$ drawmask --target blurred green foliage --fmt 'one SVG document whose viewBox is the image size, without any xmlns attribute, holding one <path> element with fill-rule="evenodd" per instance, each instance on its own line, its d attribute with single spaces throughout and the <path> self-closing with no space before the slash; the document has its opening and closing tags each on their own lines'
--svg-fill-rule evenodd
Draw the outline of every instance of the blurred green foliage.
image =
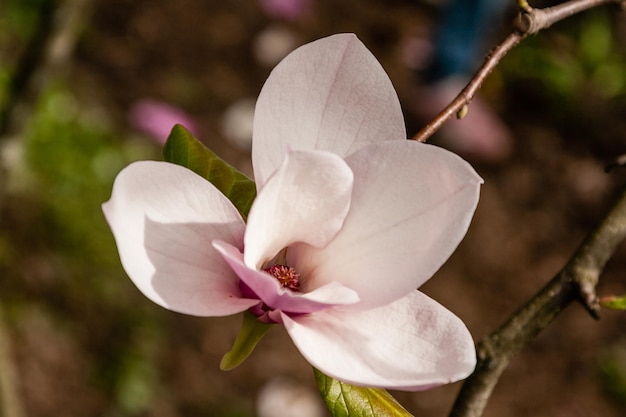
<svg viewBox="0 0 626 417">
<path fill-rule="evenodd" d="M 0 16 L 0 25 L 4 28 L 0 33 L 0 41 L 4 41 L 8 38 L 15 37 L 22 39 L 27 39 L 34 30 L 38 22 L 41 17 L 40 12 L 42 6 L 53 2 L 55 0 L 4 0 L 2 8 L 3 12 Z"/>
<path fill-rule="evenodd" d="M 31 40 L 34 32 L 42 20 L 42 14 L 49 4 L 52 4 L 53 0 L 4 0 L 0 4 L 0 110 L 6 104 L 7 94 L 15 67 L 19 57 L 23 55 Z"/>
<path fill-rule="evenodd" d="M 611 10 L 602 7 L 558 24 L 559 30 L 549 30 L 525 39 L 502 63 L 501 70 L 506 71 L 506 77 L 512 81 L 533 79 L 538 81 L 544 90 L 542 95 L 551 100 L 556 100 L 560 103 L 570 103 L 575 106 L 591 94 L 607 100 L 626 94 L 626 51 L 623 45 L 617 40 L 613 20 L 616 16 Z"/>
<path fill-rule="evenodd" d="M 99 207 L 109 197 L 113 180 L 119 171 L 131 161 L 158 157 L 158 151 L 148 145 L 116 138 L 107 123 L 105 112 L 98 108 L 90 109 L 81 106 L 65 86 L 60 85 L 49 88 L 41 98 L 32 121 L 29 125 L 25 141 L 25 161 L 27 165 L 27 174 L 32 177 L 31 185 L 52 219 L 52 227 L 58 227 L 54 234 L 59 237 L 59 249 L 65 250 L 76 257 L 75 261 L 91 263 L 94 259 L 103 267 L 117 266 L 119 262 L 112 243 L 112 238 Z"/>
<path fill-rule="evenodd" d="M 128 297 L 128 281 L 121 268 L 112 237 L 99 206 L 109 197 L 114 176 L 130 161 L 158 157 L 158 150 L 150 144 L 117 138 L 107 124 L 106 113 L 80 105 L 66 85 L 58 84 L 49 87 L 40 98 L 22 141 L 21 158 L 13 161 L 8 185 L 11 198 L 7 203 L 10 214 L 2 228 L 2 241 L 12 255 L 2 267 L 7 273 L 1 289 L 5 306 L 11 313 L 13 324 L 20 325 L 22 314 L 36 303 L 43 308 L 42 314 L 57 326 L 63 327 L 67 338 L 77 339 L 79 347 L 87 355 L 92 355 L 88 370 L 94 383 L 115 399 L 110 405 L 111 415 L 133 415 L 146 409 L 153 398 L 158 368 L 154 366 L 160 338 L 159 324 L 150 313 L 134 306 L 132 297 Z M 50 282 L 27 269 L 34 262 L 51 271 Z"/>
<path fill-rule="evenodd" d="M 602 356 L 599 363 L 599 367 L 604 389 L 619 405 L 626 408 L 626 345 L 623 339 L 621 344 L 614 345 L 606 354 Z"/>
</svg>

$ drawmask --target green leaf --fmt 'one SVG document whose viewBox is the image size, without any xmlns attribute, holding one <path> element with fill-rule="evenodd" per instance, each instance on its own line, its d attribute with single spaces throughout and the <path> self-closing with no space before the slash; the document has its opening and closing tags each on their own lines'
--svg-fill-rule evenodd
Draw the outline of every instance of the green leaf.
<svg viewBox="0 0 626 417">
<path fill-rule="evenodd" d="M 353 386 L 334 379 L 326 375 L 314 368 L 315 377 L 317 382 L 318 388 L 325 402 L 333 417 L 408 417 L 412 415 L 397 402 L 386 390 L 378 388 L 369 388 Z"/>
<path fill-rule="evenodd" d="M 608 296 L 600 298 L 599 302 L 601 306 L 608 309 L 617 310 L 626 310 L 626 295 L 621 297 L 613 296 Z"/>
<path fill-rule="evenodd" d="M 219 366 L 223 370 L 230 370 L 240 365 L 251 353 L 256 345 L 273 325 L 259 322 L 255 316 L 248 312 L 244 312 L 243 317 L 242 328 L 233 345 L 232 349 L 224 355 Z"/>
<path fill-rule="evenodd" d="M 245 220 L 256 194 L 255 183 L 233 167 L 225 162 L 200 142 L 186 129 L 182 126 L 177 124 L 173 128 L 165 144 L 163 154 L 165 161 L 170 162 L 188 168 L 209 181 L 225 195 L 235 205 Z"/>
</svg>

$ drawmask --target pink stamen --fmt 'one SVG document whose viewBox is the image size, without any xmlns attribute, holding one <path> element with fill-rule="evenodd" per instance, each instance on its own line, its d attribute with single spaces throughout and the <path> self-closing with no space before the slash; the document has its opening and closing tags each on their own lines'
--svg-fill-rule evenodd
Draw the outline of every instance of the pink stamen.
<svg viewBox="0 0 626 417">
<path fill-rule="evenodd" d="M 274 265 L 263 270 L 268 273 L 277 279 L 283 288 L 287 288 L 293 291 L 299 291 L 299 279 L 300 275 L 293 268 L 283 265 Z"/>
</svg>

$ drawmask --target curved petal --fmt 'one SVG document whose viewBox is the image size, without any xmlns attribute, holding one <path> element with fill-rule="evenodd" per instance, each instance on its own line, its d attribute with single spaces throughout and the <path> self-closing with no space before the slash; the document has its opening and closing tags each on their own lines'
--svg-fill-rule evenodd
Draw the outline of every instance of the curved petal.
<svg viewBox="0 0 626 417">
<path fill-rule="evenodd" d="M 469 164 L 454 154 L 434 146 L 410 141 L 382 143 L 368 147 L 345 158 L 355 174 L 351 207 L 342 229 L 328 245 L 320 249 L 304 245 L 294 245 L 287 254 L 288 263 L 304 276 L 308 276 L 306 291 L 331 281 L 336 281 L 357 291 L 362 301 L 357 306 L 361 309 L 383 305 L 402 297 L 428 280 L 453 252 L 467 231 L 478 200 L 481 180 Z"/>
<path fill-rule="evenodd" d="M 406 139 L 406 131 L 398 97 L 388 76 L 371 52 L 352 34 L 340 34 L 318 40 L 298 48 L 289 55 L 272 71 L 259 96 L 255 110 L 252 152 L 255 180 L 259 189 L 280 165 L 288 147 L 298 150 L 324 150 L 345 156 L 369 144 L 385 140 Z"/>
<path fill-rule="evenodd" d="M 337 283 L 331 282 L 309 293 L 294 292 L 280 287 L 278 281 L 265 272 L 248 268 L 243 261 L 243 256 L 237 248 L 223 241 L 215 240 L 213 245 L 221 254 L 241 279 L 265 304 L 274 309 L 297 314 L 305 314 L 320 311 L 333 306 L 357 303 L 359 299 L 356 292 Z"/>
<path fill-rule="evenodd" d="M 115 237 L 122 264 L 133 282 L 149 299 L 166 308 L 182 313 L 200 316 L 219 316 L 233 314 L 247 309 L 259 301 L 242 299 L 238 285 L 238 279 L 224 260 L 211 246 L 211 239 L 219 238 L 241 247 L 245 224 L 232 204 L 211 184 L 188 169 L 164 162 L 144 161 L 129 165 L 116 178 L 111 199 L 103 205 L 103 211 Z"/>
<path fill-rule="evenodd" d="M 405 297 L 389 305 L 366 311 L 343 311 L 332 309 L 310 315 L 291 317 L 282 313 L 282 319 L 289 334 L 304 357 L 313 365 L 328 375 L 351 384 L 414 391 L 422 390 L 463 379 L 473 371 L 476 361 L 474 345 L 471 335 L 460 319 L 442 306 L 422 293 L 414 291 Z"/>
<path fill-rule="evenodd" d="M 294 151 L 287 154 L 280 168 L 260 191 L 250 211 L 245 236 L 245 263 L 252 269 L 262 269 L 262 265 L 272 259 L 282 250 L 294 242 L 304 242 L 315 247 L 321 247 L 328 243 L 341 227 L 349 208 L 353 177 L 352 172 L 343 159 L 333 153 L 317 151 Z"/>
</svg>

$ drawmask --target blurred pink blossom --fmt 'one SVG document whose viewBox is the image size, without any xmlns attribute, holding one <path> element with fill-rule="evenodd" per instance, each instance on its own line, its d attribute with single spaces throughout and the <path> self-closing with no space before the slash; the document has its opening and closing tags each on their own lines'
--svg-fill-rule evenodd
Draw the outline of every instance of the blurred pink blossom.
<svg viewBox="0 0 626 417">
<path fill-rule="evenodd" d="M 175 124 L 181 124 L 195 135 L 198 135 L 198 127 L 194 119 L 183 110 L 170 104 L 164 102 L 151 99 L 143 99 L 134 103 L 131 107 L 128 116 L 131 126 L 140 131 L 148 135 L 159 143 L 163 144 L 166 140 Z"/>
<path fill-rule="evenodd" d="M 259 0 L 259 4 L 266 14 L 274 18 L 278 18 L 288 20 L 295 20 L 299 18 L 311 8 L 312 0 Z"/>
</svg>

